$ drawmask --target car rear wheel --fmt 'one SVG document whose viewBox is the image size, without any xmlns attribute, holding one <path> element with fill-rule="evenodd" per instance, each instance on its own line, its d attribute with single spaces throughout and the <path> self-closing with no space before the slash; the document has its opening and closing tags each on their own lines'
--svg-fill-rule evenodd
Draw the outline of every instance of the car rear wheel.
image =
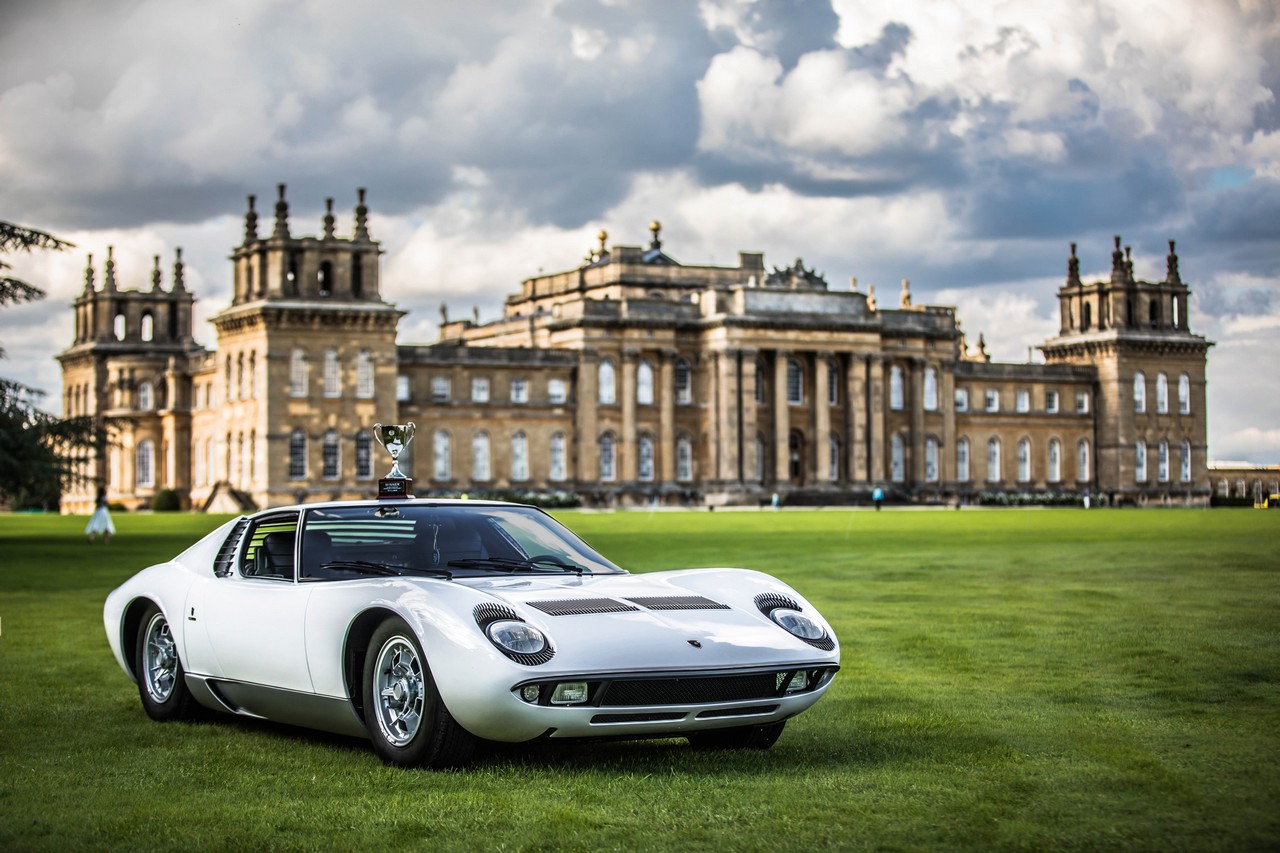
<svg viewBox="0 0 1280 853">
<path fill-rule="evenodd" d="M 387 763 L 399 766 L 453 767 L 466 763 L 474 750 L 475 738 L 456 723 L 441 700 L 424 654 L 414 633 L 403 620 L 392 618 L 382 623 L 372 635 L 365 658 L 363 677 L 363 694 L 366 722 L 375 752 Z"/>
<path fill-rule="evenodd" d="M 719 729 L 688 734 L 688 740 L 693 747 L 700 749 L 768 749 L 777 741 L 785 726 L 785 721 L 775 723 Z"/>
<path fill-rule="evenodd" d="M 156 606 L 150 605 L 143 615 L 135 641 L 135 666 L 141 702 L 147 715 L 154 720 L 162 722 L 187 718 L 193 715 L 195 707 L 193 698 L 185 683 L 184 671 L 167 618 Z"/>
</svg>

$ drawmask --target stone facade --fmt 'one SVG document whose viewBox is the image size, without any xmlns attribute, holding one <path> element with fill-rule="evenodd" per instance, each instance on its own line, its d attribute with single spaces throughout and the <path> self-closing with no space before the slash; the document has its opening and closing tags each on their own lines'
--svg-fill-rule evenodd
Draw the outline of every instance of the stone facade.
<svg viewBox="0 0 1280 853">
<path fill-rule="evenodd" d="M 1060 293 L 1061 329 L 1042 347 L 1046 363 L 994 363 L 982 342 L 968 349 L 953 308 L 913 304 L 906 280 L 893 307 L 879 305 L 873 288 L 836 290 L 801 261 L 769 271 L 760 253 L 741 252 L 735 266 L 687 265 L 666 254 L 656 221 L 647 246 L 609 245 L 604 231 L 582 262 L 568 271 L 525 279 L 496 321 L 450 320 L 443 306 L 440 339 L 430 346 L 397 344 L 398 310 L 380 295 L 378 243 L 371 238 L 361 190 L 351 237 L 337 237 L 330 199 L 319 237 L 294 237 L 281 185 L 271 234 L 262 235 L 251 196 L 242 243 L 232 251 L 233 303 L 214 317 L 216 349 L 204 349 L 191 338 L 192 295 L 183 287 L 180 257 L 167 290 L 157 264 L 149 291 L 121 290 L 109 255 L 101 287 L 90 259 L 84 291 L 76 302 L 76 341 L 62 354 L 65 412 L 113 417 L 115 439 L 84 464 L 88 482 L 105 482 L 111 500 L 146 507 L 159 489 L 172 489 L 193 508 L 227 510 L 371 495 L 390 462 L 368 433 L 373 422 L 415 422 L 418 435 L 400 462 L 421 494 L 516 489 L 573 491 L 588 505 L 751 505 L 779 498 L 792 504 L 863 501 L 877 485 L 898 500 L 941 504 L 994 498 L 1075 499 L 1087 491 L 1101 503 L 1207 504 L 1211 492 L 1206 460 L 1205 370 L 1208 342 L 1187 327 L 1187 298 L 1171 242 L 1165 281 L 1138 282 L 1117 237 L 1111 280 L 1084 284 L 1073 247 Z M 64 511 L 85 512 L 92 506 L 93 485 L 65 496 Z"/>
</svg>

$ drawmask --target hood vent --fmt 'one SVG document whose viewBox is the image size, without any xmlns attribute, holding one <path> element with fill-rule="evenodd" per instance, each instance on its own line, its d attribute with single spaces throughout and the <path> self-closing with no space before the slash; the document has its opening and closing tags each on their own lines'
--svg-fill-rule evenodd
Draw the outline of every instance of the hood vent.
<svg viewBox="0 0 1280 853">
<path fill-rule="evenodd" d="M 576 599 L 539 601 L 531 601 L 526 604 L 552 616 L 585 615 L 637 611 L 637 607 L 615 600 L 607 598 L 580 598 Z"/>
<path fill-rule="evenodd" d="M 730 610 L 729 606 L 701 596 L 692 595 L 690 596 L 664 596 L 632 597 L 625 600 L 641 607 L 651 610 Z"/>
</svg>

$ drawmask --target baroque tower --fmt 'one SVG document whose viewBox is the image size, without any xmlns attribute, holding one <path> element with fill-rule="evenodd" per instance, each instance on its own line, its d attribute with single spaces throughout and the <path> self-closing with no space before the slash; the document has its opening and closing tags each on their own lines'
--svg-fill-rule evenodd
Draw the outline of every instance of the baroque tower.
<svg viewBox="0 0 1280 853">
<path fill-rule="evenodd" d="M 1110 279 L 1089 283 L 1081 281 L 1075 243 L 1071 244 L 1066 283 L 1059 289 L 1060 331 L 1041 348 L 1049 364 L 1093 365 L 1096 369 L 1094 482 L 1111 503 L 1208 503 L 1210 493 L 1207 467 L 1206 366 L 1209 341 L 1190 331 L 1188 315 L 1189 289 L 1180 276 L 1174 242 L 1170 240 L 1165 279 L 1156 283 L 1135 279 L 1130 247 L 1121 248 L 1121 237 L 1115 236 Z"/>
</svg>

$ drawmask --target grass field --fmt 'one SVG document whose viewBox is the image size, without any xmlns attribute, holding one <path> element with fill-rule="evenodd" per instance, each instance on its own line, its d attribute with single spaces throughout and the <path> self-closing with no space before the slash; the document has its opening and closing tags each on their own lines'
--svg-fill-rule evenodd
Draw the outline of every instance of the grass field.
<svg viewBox="0 0 1280 853">
<path fill-rule="evenodd" d="M 145 719 L 135 689 L 109 656 L 101 622 L 103 596 L 133 571 L 176 553 L 221 519 L 201 516 L 116 516 L 120 535 L 107 547 L 82 542 L 83 518 L 0 516 L 0 849 L 336 849 L 410 847 L 450 850 L 631 849 L 731 850 L 852 849 L 1077 849 L 1242 850 L 1280 846 L 1280 512 L 1151 510 L 862 511 L 558 514 L 617 563 L 637 571 L 683 566 L 743 565 L 770 571 L 798 588 L 828 616 L 841 640 L 843 670 L 824 700 L 793 722 L 770 752 L 695 752 L 679 741 L 497 748 L 463 771 L 442 773 L 388 769 L 359 741 L 240 720 L 161 725 Z"/>
</svg>

